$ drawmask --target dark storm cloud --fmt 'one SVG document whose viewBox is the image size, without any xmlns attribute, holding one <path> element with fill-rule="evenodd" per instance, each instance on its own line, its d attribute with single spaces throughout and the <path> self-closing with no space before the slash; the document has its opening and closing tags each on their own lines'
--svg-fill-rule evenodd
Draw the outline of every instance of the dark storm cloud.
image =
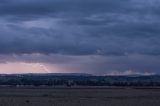
<svg viewBox="0 0 160 106">
<path fill-rule="evenodd" d="M 55 13 L 61 12 L 63 13 L 67 11 L 68 12 L 78 12 L 76 11 L 83 13 L 83 12 L 90 13 L 100 12 L 100 11 L 104 12 L 108 11 L 111 12 L 115 10 L 115 9 L 124 10 L 127 5 L 128 0 L 120 1 L 121 0 L 116 0 L 116 2 L 112 2 L 111 0 L 105 1 L 107 0 L 98 0 L 100 1 L 94 0 L 80 0 L 82 1 L 76 0 L 66 0 L 68 1 L 62 0 L 46 0 L 45 2 L 42 0 L 6 0 L 7 1 L 2 1 L 1 6 L 1 14 L 27 14 L 25 13 L 32 14 L 38 14 L 42 15 L 42 13 Z"/>
<path fill-rule="evenodd" d="M 29 53 L 42 53 L 46 54 L 55 53 L 59 54 L 80 55 L 112 55 L 121 56 L 131 54 L 160 55 L 159 41 L 160 37 L 160 23 L 158 19 L 160 18 L 159 12 L 159 8 L 160 4 L 158 0 L 140 0 L 142 1 L 134 0 L 89 0 L 47 0 L 4 0 L 0 2 L 0 22 L 1 26 L 0 33 L 0 54 L 6 54 L 14 53 L 18 54 Z"/>
<path fill-rule="evenodd" d="M 0 63 L 14 62 L 43 63 L 59 66 L 63 71 L 74 72 L 81 72 L 99 74 L 132 74 L 149 72 L 145 74 L 155 73 L 159 73 L 160 55 L 160 41 L 159 43 L 160 35 L 160 0 L 0 0 Z"/>
</svg>

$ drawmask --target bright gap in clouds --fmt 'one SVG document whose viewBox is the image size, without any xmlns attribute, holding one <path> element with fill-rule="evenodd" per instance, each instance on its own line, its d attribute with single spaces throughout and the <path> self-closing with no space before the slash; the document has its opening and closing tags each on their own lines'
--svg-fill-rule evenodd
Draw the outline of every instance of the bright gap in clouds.
<svg viewBox="0 0 160 106">
<path fill-rule="evenodd" d="M 50 73 L 50 68 L 47 64 L 39 63 L 32 63 L 18 62 L 14 62 L 10 63 L 12 62 L 8 62 L 6 63 L 1 63 L 0 66 L 0 74 L 8 74 L 23 73 Z M 56 72 L 55 73 L 57 72 L 55 71 L 56 69 L 54 70 L 53 66 L 52 68 L 52 72 Z"/>
</svg>

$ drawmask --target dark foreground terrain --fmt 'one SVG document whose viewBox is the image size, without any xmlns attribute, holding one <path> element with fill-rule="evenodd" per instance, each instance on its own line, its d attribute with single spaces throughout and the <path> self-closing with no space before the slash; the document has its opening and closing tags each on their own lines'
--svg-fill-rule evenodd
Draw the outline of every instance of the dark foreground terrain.
<svg viewBox="0 0 160 106">
<path fill-rule="evenodd" d="M 2 88 L 4 87 L 0 88 L 0 106 L 160 106 L 160 89 L 158 88 L 155 89 L 151 88 L 143 88 L 139 89 L 135 88 L 98 88 L 94 87 L 90 88 L 42 88 L 33 88 L 35 87 L 29 88 L 15 88 L 17 87 L 11 88 Z"/>
</svg>

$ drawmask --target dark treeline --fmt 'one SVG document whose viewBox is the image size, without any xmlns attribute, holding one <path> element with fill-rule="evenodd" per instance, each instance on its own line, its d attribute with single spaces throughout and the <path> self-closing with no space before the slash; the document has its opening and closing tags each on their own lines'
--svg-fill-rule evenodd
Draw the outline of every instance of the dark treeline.
<svg viewBox="0 0 160 106">
<path fill-rule="evenodd" d="M 160 86 L 160 76 L 84 76 L 82 75 L 78 76 L 70 75 L 66 75 L 58 76 L 50 74 L 46 75 L 33 75 L 35 74 L 29 75 L 31 74 L 25 75 L 25 74 L 23 75 L 1 75 L 0 78 L 0 85 L 3 86 L 5 85 L 10 86 L 25 86 L 29 85 L 34 86 L 39 86 L 43 85 L 48 86 L 69 86 L 67 87 L 74 86 Z"/>
</svg>

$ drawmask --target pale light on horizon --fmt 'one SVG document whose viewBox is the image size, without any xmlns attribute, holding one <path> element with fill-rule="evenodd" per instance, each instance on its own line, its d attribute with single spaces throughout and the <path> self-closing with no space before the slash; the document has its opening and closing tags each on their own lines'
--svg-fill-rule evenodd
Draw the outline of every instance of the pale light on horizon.
<svg viewBox="0 0 160 106">
<path fill-rule="evenodd" d="M 53 73 L 55 71 L 56 74 L 56 68 L 55 70 L 52 66 L 52 70 L 51 68 L 46 65 L 48 64 L 38 63 L 32 63 L 18 62 L 9 62 L 5 63 L 1 63 L 0 66 L 0 74 L 8 74 L 23 73 L 51 73 L 50 71 L 51 69 Z"/>
</svg>

